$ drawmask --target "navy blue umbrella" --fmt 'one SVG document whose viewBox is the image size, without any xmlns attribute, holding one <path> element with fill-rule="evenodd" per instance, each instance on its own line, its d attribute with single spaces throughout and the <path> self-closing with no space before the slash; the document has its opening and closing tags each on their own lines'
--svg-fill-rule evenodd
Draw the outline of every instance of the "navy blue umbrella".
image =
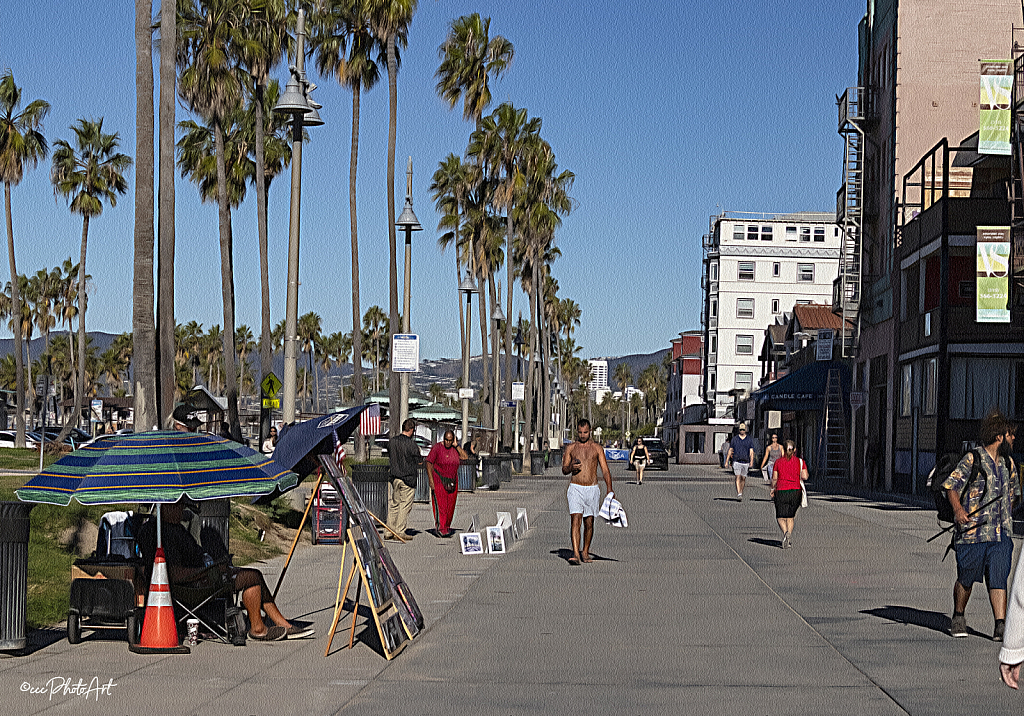
<svg viewBox="0 0 1024 716">
<path fill-rule="evenodd" d="M 333 436 L 337 436 L 339 442 L 344 443 L 355 431 L 359 425 L 359 416 L 370 405 L 359 405 L 339 412 L 313 418 L 300 423 L 289 424 L 282 427 L 273 456 L 274 462 L 302 476 L 311 474 L 320 466 L 315 457 L 322 454 L 333 454 L 335 447 L 335 441 Z"/>
</svg>

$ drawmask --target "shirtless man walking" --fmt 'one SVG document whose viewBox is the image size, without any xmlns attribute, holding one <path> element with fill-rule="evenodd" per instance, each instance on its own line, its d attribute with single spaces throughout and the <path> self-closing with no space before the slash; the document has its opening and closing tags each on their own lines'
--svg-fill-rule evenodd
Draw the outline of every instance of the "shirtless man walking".
<svg viewBox="0 0 1024 716">
<path fill-rule="evenodd" d="M 603 448 L 591 440 L 591 426 L 588 420 L 582 418 L 577 424 L 577 440 L 566 448 L 563 455 L 562 472 L 566 475 L 571 475 L 567 493 L 571 523 L 571 538 L 574 555 L 568 560 L 570 565 L 578 565 L 582 562 L 592 562 L 589 551 L 593 533 L 594 519 L 599 509 L 601 497 L 597 471 L 599 466 L 603 473 L 608 493 L 613 493 L 611 476 Z M 580 533 L 581 523 L 583 527 L 583 548 L 581 553 L 580 546 Z"/>
</svg>

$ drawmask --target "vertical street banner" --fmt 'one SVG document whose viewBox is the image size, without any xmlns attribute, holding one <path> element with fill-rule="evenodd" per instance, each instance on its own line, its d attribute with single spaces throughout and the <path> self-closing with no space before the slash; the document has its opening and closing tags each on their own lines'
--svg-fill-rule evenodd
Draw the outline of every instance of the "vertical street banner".
<svg viewBox="0 0 1024 716">
<path fill-rule="evenodd" d="M 1013 81 L 1013 62 L 1009 60 L 980 60 L 980 116 L 978 154 L 1011 155 L 1010 137 L 1010 122 L 1011 92 Z"/>
<path fill-rule="evenodd" d="M 1010 313 L 1008 309 L 1009 279 L 1010 227 L 990 227 L 978 226 L 977 230 L 976 247 L 976 321 L 980 323 L 1010 323 Z"/>
</svg>

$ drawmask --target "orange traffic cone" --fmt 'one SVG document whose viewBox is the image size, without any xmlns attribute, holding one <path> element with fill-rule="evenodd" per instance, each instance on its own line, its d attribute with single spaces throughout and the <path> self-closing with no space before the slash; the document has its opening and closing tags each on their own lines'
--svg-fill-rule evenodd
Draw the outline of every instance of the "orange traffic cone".
<svg viewBox="0 0 1024 716">
<path fill-rule="evenodd" d="M 188 647 L 179 645 L 175 616 L 171 597 L 165 556 L 162 548 L 157 548 L 155 556 L 150 587 L 147 600 L 142 632 L 139 645 L 131 650 L 142 653 L 190 653 Z"/>
</svg>

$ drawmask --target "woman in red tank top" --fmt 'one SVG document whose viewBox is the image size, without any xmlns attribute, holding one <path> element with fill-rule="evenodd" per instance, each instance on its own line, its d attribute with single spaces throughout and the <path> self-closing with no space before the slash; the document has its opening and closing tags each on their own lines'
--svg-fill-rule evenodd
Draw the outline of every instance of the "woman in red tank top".
<svg viewBox="0 0 1024 716">
<path fill-rule="evenodd" d="M 796 455 L 795 443 L 791 440 L 786 440 L 786 450 L 784 456 L 776 460 L 773 467 L 771 487 L 771 496 L 775 504 L 777 521 L 783 534 L 782 545 L 783 550 L 791 547 L 795 515 L 800 506 L 802 498 L 802 489 L 801 482 L 807 478 L 808 474 L 805 462 Z"/>
</svg>

